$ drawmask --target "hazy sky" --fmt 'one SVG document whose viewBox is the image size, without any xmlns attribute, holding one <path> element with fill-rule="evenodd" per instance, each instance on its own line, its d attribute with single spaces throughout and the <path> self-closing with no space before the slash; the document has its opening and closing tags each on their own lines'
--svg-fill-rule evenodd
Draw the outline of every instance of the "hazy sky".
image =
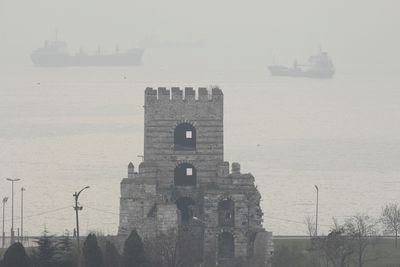
<svg viewBox="0 0 400 267">
<path fill-rule="evenodd" d="M 248 64 L 269 64 L 274 54 L 285 63 L 294 58 L 305 59 L 318 49 L 319 44 L 332 55 L 336 65 L 379 68 L 388 66 L 396 67 L 400 59 L 400 15 L 400 1 L 396 0 L 259 0 L 248 1 L 206 0 L 201 1 L 183 0 L 156 1 L 152 0 L 34 0 L 0 0 L 0 65 L 30 64 L 29 55 L 32 50 L 42 45 L 45 39 L 53 39 L 56 27 L 59 33 L 59 38 L 67 41 L 71 52 L 76 52 L 81 46 L 88 52 L 96 51 L 99 45 L 106 50 L 112 51 L 118 43 L 121 49 L 130 47 L 132 43 L 152 35 L 163 41 L 192 41 L 203 38 L 207 40 L 205 51 L 199 52 L 207 63 Z M 166 60 L 180 62 L 179 53 L 175 53 L 173 58 L 162 58 Z M 148 50 L 147 54 L 151 57 L 152 52 Z M 197 60 L 195 56 L 191 60 Z"/>
</svg>

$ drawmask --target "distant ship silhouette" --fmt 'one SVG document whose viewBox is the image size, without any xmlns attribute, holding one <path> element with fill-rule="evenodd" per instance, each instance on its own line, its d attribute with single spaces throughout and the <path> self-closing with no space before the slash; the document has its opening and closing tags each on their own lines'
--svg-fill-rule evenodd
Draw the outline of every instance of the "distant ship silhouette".
<svg viewBox="0 0 400 267">
<path fill-rule="evenodd" d="M 292 67 L 288 67 L 280 65 L 272 65 L 268 66 L 270 72 L 272 76 L 279 76 L 300 77 L 319 78 L 323 79 L 330 78 L 334 75 L 335 71 L 334 65 L 329 57 L 327 52 L 320 51 L 319 53 L 309 58 L 309 64 L 305 65 L 299 65 L 295 59 Z"/>
<path fill-rule="evenodd" d="M 144 48 L 132 48 L 125 52 L 120 52 L 117 46 L 116 52 L 111 54 L 101 54 L 100 49 L 98 50 L 98 54 L 92 55 L 87 54 L 81 49 L 76 55 L 71 55 L 68 51 L 66 42 L 60 41 L 57 40 L 50 42 L 46 40 L 44 46 L 35 50 L 31 54 L 31 58 L 33 63 L 38 66 L 47 67 L 56 67 L 79 66 L 136 66 L 143 65 L 142 57 L 144 52 Z"/>
</svg>

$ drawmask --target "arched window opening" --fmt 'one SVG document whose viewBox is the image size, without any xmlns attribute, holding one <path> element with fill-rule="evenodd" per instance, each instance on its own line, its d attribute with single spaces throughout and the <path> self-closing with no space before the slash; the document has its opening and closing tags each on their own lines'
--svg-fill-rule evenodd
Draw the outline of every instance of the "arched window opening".
<svg viewBox="0 0 400 267">
<path fill-rule="evenodd" d="M 174 135 L 174 146 L 175 150 L 195 150 L 196 148 L 196 130 L 193 125 L 192 125 L 188 123 L 181 123 L 175 128 Z"/>
<path fill-rule="evenodd" d="M 218 204 L 218 220 L 219 226 L 234 226 L 235 217 L 235 213 L 234 202 L 230 199 L 223 199 L 225 200 L 221 200 Z"/>
<path fill-rule="evenodd" d="M 218 257 L 221 258 L 234 258 L 234 238 L 232 234 L 228 232 L 224 232 L 218 236 Z"/>
<path fill-rule="evenodd" d="M 195 186 L 196 184 L 197 176 L 197 172 L 194 166 L 188 163 L 182 163 L 175 168 L 174 175 L 174 184 L 177 186 Z"/>
<path fill-rule="evenodd" d="M 195 202 L 192 198 L 188 197 L 180 197 L 176 202 L 177 207 L 180 212 L 180 221 L 182 224 L 186 224 L 190 222 L 194 215 L 194 212 Z"/>
</svg>

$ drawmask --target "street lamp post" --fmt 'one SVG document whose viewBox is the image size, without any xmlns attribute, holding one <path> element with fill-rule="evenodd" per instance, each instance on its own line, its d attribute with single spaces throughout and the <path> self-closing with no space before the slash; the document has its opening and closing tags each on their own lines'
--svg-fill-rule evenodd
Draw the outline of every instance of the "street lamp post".
<svg viewBox="0 0 400 267">
<path fill-rule="evenodd" d="M 319 203 L 318 205 L 319 197 L 319 189 L 317 185 L 315 185 L 317 197 L 316 206 L 316 221 L 315 232 L 315 236 L 318 236 L 318 213 Z"/>
<path fill-rule="evenodd" d="M 75 199 L 75 204 L 74 208 L 76 213 L 76 225 L 77 243 L 78 253 L 80 253 L 80 244 L 79 225 L 79 221 L 78 212 L 84 208 L 78 204 L 78 199 L 81 192 L 86 189 L 91 188 L 88 186 L 86 186 L 78 192 L 75 192 L 73 195 Z"/>
<path fill-rule="evenodd" d="M 6 178 L 6 180 L 10 181 L 12 184 L 12 217 L 11 234 L 11 244 L 15 243 L 14 242 L 14 182 L 20 181 L 20 179 L 16 178 L 14 179 L 10 178 Z"/>
<path fill-rule="evenodd" d="M 5 244 L 5 229 L 4 225 L 5 219 L 5 205 L 8 199 L 8 197 L 4 197 L 2 201 L 3 212 L 2 227 L 2 248 L 4 248 Z"/>
<path fill-rule="evenodd" d="M 23 214 L 23 199 L 24 201 L 23 197 L 24 191 L 25 191 L 27 190 L 23 187 L 21 187 L 21 226 L 20 235 L 21 243 L 23 243 L 23 238 L 24 234 L 23 229 L 23 217 L 24 219 Z"/>
</svg>

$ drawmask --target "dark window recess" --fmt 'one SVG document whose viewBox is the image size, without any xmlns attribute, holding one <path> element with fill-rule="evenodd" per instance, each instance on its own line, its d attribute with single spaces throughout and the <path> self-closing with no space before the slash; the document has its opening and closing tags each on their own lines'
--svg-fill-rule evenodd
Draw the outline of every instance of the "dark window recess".
<svg viewBox="0 0 400 267">
<path fill-rule="evenodd" d="M 224 232 L 218 236 L 218 257 L 221 258 L 233 258 L 234 256 L 234 238 L 232 234 L 228 232 Z"/>
<path fill-rule="evenodd" d="M 189 223 L 192 218 L 193 218 L 194 214 L 195 201 L 192 198 L 188 197 L 180 197 L 176 202 L 177 207 L 180 212 L 180 221 L 182 224 L 186 224 Z"/>
<path fill-rule="evenodd" d="M 196 130 L 193 125 L 192 125 L 188 123 L 183 123 L 178 125 L 175 129 L 174 134 L 174 146 L 175 150 L 195 150 L 196 148 Z"/>
<path fill-rule="evenodd" d="M 196 184 L 197 176 L 197 172 L 193 165 L 186 163 L 184 163 L 179 165 L 175 168 L 174 175 L 174 184 L 177 186 L 195 186 Z"/>
<path fill-rule="evenodd" d="M 234 202 L 230 199 L 223 199 L 225 200 L 221 200 L 218 204 L 218 220 L 219 226 L 234 226 L 235 219 L 235 215 Z"/>
</svg>

